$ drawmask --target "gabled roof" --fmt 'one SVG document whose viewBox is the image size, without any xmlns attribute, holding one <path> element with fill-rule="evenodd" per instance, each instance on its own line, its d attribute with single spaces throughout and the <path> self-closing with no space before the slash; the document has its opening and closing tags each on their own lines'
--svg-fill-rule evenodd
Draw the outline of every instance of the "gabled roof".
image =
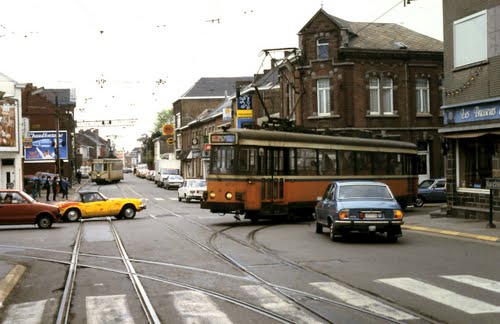
<svg viewBox="0 0 500 324">
<path fill-rule="evenodd" d="M 235 87 L 237 82 L 241 81 L 246 82 L 252 82 L 254 77 L 243 77 L 211 77 L 213 78 L 204 77 L 200 78 L 188 91 L 181 96 L 181 99 L 199 99 L 200 97 L 205 98 L 223 98 L 235 91 Z"/>
<path fill-rule="evenodd" d="M 299 34 L 305 33 L 309 27 L 320 14 L 324 14 L 335 24 L 340 28 L 348 31 L 349 37 L 348 48 L 379 50 L 397 50 L 420 51 L 443 52 L 443 42 L 428 36 L 419 33 L 394 23 L 383 23 L 353 22 L 347 21 L 329 14 L 322 9 L 320 9 L 306 24 L 300 31 Z"/>
</svg>

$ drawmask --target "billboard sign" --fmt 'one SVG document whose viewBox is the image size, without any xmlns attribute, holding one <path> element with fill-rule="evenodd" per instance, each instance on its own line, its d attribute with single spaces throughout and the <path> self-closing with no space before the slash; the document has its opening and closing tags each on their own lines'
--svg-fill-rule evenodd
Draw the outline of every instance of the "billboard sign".
<svg viewBox="0 0 500 324">
<path fill-rule="evenodd" d="M 25 147 L 25 161 L 55 161 L 56 157 L 56 131 L 30 131 L 29 136 L 31 139 L 31 147 Z M 60 149 L 59 151 L 61 159 L 66 160 L 68 159 L 67 135 L 67 131 L 59 131 L 59 145 Z"/>
</svg>

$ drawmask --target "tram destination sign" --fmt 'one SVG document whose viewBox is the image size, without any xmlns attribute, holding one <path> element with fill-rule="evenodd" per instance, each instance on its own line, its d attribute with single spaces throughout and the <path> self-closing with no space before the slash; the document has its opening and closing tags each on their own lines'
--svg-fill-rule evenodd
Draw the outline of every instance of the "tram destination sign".
<svg viewBox="0 0 500 324">
<path fill-rule="evenodd" d="M 210 137 L 210 143 L 215 144 L 235 144 L 236 142 L 236 134 L 211 134 Z"/>
</svg>

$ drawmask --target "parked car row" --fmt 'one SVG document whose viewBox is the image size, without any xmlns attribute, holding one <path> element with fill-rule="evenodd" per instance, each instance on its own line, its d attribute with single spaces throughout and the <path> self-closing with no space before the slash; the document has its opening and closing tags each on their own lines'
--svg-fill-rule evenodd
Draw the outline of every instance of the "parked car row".
<svg viewBox="0 0 500 324">
<path fill-rule="evenodd" d="M 155 181 L 158 187 L 162 187 L 168 190 L 173 189 L 177 189 L 178 200 L 180 201 L 191 202 L 189 201 L 194 200 L 203 201 L 203 194 L 207 189 L 206 184 L 206 180 L 200 179 L 184 179 L 182 176 L 174 174 L 166 175 L 162 176 L 163 181 L 154 180 L 148 177 L 143 177 L 138 174 L 137 176 L 143 178 L 153 181 Z"/>
<path fill-rule="evenodd" d="M 65 201 L 55 204 L 50 204 L 37 201 L 25 192 L 21 190 L 4 189 L 0 191 L 0 225 L 34 224 L 43 229 L 51 228 L 53 223 L 57 223 L 61 221 L 66 221 L 73 222 L 85 218 L 113 216 L 118 219 L 130 219 L 134 218 L 137 212 L 146 209 L 146 202 L 144 199 L 132 198 L 108 198 L 98 191 L 83 191 L 77 192 L 78 196 L 74 201 Z"/>
</svg>

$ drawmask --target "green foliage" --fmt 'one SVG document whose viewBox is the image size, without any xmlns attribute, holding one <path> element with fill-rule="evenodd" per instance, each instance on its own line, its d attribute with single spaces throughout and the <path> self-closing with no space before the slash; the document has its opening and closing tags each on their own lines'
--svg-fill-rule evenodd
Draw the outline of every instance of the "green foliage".
<svg viewBox="0 0 500 324">
<path fill-rule="evenodd" d="M 173 124 L 174 122 L 174 117 L 173 108 L 169 108 L 171 109 L 164 109 L 157 113 L 157 114 L 154 126 L 153 133 L 156 132 L 160 132 L 160 136 L 161 135 L 162 127 L 164 124 Z"/>
</svg>

